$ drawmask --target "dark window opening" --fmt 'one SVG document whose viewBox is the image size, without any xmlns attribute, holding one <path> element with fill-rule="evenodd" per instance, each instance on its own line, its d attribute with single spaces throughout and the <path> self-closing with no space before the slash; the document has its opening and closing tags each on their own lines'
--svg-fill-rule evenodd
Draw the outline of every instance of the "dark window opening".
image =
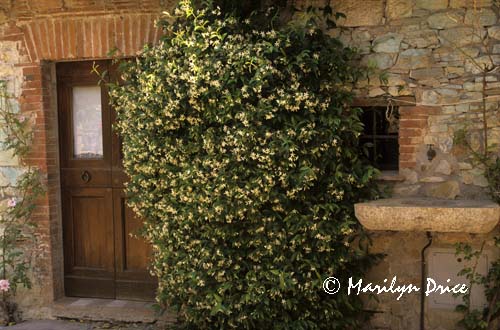
<svg viewBox="0 0 500 330">
<path fill-rule="evenodd" d="M 397 107 L 388 107 L 374 106 L 372 107 L 362 107 L 363 111 L 361 119 L 364 125 L 364 131 L 360 138 L 360 144 L 366 146 L 368 152 L 368 156 L 373 165 L 381 170 L 398 170 L 399 162 L 399 144 L 398 140 L 399 122 L 399 113 Z"/>
</svg>

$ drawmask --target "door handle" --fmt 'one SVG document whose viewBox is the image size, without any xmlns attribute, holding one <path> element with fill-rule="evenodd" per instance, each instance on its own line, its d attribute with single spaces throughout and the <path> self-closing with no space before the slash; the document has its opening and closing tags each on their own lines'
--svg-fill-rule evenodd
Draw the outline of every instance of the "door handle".
<svg viewBox="0 0 500 330">
<path fill-rule="evenodd" d="M 86 170 L 84 170 L 81 175 L 81 179 L 86 183 L 89 183 L 91 180 L 91 174 Z"/>
</svg>

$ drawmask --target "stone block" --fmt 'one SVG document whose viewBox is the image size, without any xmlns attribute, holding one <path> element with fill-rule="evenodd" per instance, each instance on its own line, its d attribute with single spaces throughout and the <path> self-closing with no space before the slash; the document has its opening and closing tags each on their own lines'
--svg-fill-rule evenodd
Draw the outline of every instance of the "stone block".
<svg viewBox="0 0 500 330">
<path fill-rule="evenodd" d="M 469 185 L 473 183 L 473 175 L 468 171 L 463 171 L 465 172 L 461 172 L 460 175 L 461 180 L 464 184 Z"/>
<path fill-rule="evenodd" d="M 474 8 L 487 7 L 491 7 L 492 5 L 492 0 L 450 0 L 450 5 L 449 3 L 450 8 Z"/>
<path fill-rule="evenodd" d="M 354 43 L 360 43 L 367 42 L 372 40 L 372 37 L 369 31 L 365 30 L 359 30 L 357 29 L 352 31 L 352 39 Z"/>
<path fill-rule="evenodd" d="M 487 179 L 484 176 L 484 171 L 478 168 L 474 168 L 468 172 L 472 175 L 472 184 L 473 184 L 484 188 L 489 186 Z"/>
<path fill-rule="evenodd" d="M 384 0 L 367 0 L 363 1 L 351 0 L 336 2 L 335 10 L 346 15 L 346 18 L 339 19 L 337 23 L 340 26 L 352 27 L 367 26 L 373 26 L 381 24 L 383 22 L 384 10 Z"/>
<path fill-rule="evenodd" d="M 452 168 L 449 162 L 448 161 L 443 159 L 443 160 L 440 161 L 434 171 L 440 174 L 449 175 L 452 173 Z"/>
<path fill-rule="evenodd" d="M 495 64 L 496 66 L 496 57 L 497 55 L 491 57 L 486 55 L 484 56 L 474 58 L 474 60 L 468 59 L 466 59 L 464 68 L 466 73 L 467 72 L 474 74 L 478 74 L 482 73 L 485 68 L 489 70 L 489 68 L 492 68 Z M 493 64 L 492 62 L 493 59 Z"/>
<path fill-rule="evenodd" d="M 452 29 L 442 30 L 439 33 L 439 38 L 442 44 L 453 47 L 459 47 L 467 45 L 473 43 L 480 43 L 486 32 L 483 28 L 479 31 L 469 27 L 457 27 Z"/>
<path fill-rule="evenodd" d="M 401 91 L 403 90 L 402 88 L 398 87 L 389 87 L 387 91 L 391 96 L 399 96 Z"/>
<path fill-rule="evenodd" d="M 412 185 L 398 185 L 394 187 L 393 192 L 394 196 L 408 197 L 409 196 L 415 196 L 418 194 L 419 190 L 421 187 L 421 185 L 410 184 Z"/>
<path fill-rule="evenodd" d="M 441 100 L 441 97 L 436 91 L 432 90 L 426 90 L 422 92 L 421 100 L 423 104 L 428 105 L 432 105 L 439 104 Z"/>
<path fill-rule="evenodd" d="M 386 92 L 382 89 L 379 87 L 375 87 L 377 88 L 370 89 L 369 92 L 369 97 L 375 97 L 380 96 L 386 94 Z"/>
<path fill-rule="evenodd" d="M 15 166 L 19 164 L 19 162 L 18 158 L 13 155 L 11 151 L 8 151 L 0 150 L 0 167 L 3 166 Z"/>
<path fill-rule="evenodd" d="M 411 78 L 418 80 L 437 78 L 443 77 L 444 73 L 444 72 L 443 68 L 436 67 L 438 68 L 424 68 L 413 70 L 411 70 L 410 75 Z"/>
<path fill-rule="evenodd" d="M 420 182 L 427 183 L 437 183 L 444 182 L 445 180 L 444 178 L 437 176 L 429 176 L 420 179 Z"/>
<path fill-rule="evenodd" d="M 492 9 L 488 8 L 484 8 L 480 9 L 468 9 L 466 13 L 464 22 L 466 25 L 479 26 L 477 25 L 484 26 L 490 26 L 494 25 L 497 21 L 497 15 Z"/>
<path fill-rule="evenodd" d="M 479 53 L 479 49 L 476 47 L 461 47 L 459 51 L 457 48 L 451 47 L 446 47 L 437 49 L 433 53 L 435 59 L 440 61 L 447 62 L 445 68 L 449 68 L 451 64 L 450 62 L 457 61 L 462 61 L 468 58 L 473 57 L 473 58 L 477 57 Z M 464 65 L 461 62 L 460 65 Z"/>
<path fill-rule="evenodd" d="M 405 183 L 412 184 L 414 184 L 418 182 L 418 173 L 415 171 L 408 169 L 401 169 L 400 172 L 400 174 L 404 176 L 405 180 Z"/>
<path fill-rule="evenodd" d="M 412 15 L 413 4 L 412 1 L 404 0 L 387 0 L 386 11 L 387 17 L 390 19 L 398 19 L 402 18 L 409 17 Z"/>
<path fill-rule="evenodd" d="M 415 3 L 416 8 L 430 10 L 435 10 L 446 9 L 448 6 L 448 1 L 446 0 L 416 0 Z"/>
<path fill-rule="evenodd" d="M 448 103 L 455 102 L 459 101 L 460 97 L 459 93 L 458 91 L 454 89 L 444 88 L 440 88 L 436 89 L 436 92 L 440 94 L 442 98 L 442 101 Z"/>
<path fill-rule="evenodd" d="M 392 55 L 383 53 L 375 53 L 377 54 L 372 54 L 365 56 L 361 62 L 364 65 L 372 66 L 372 65 L 381 70 L 384 70 L 390 68 L 394 65 L 394 59 Z"/>
<path fill-rule="evenodd" d="M 425 190 L 426 196 L 434 198 L 445 199 L 449 199 L 451 200 L 456 198 L 460 193 L 460 189 L 458 181 L 447 181 L 434 186 L 432 186 Z"/>
<path fill-rule="evenodd" d="M 454 142 L 453 144 L 453 139 L 451 136 L 447 136 L 439 139 L 439 148 L 442 152 L 446 154 L 449 153 L 452 149 Z"/>
<path fill-rule="evenodd" d="M 402 39 L 401 35 L 394 33 L 387 33 L 389 34 L 382 35 L 376 38 L 373 42 L 373 50 L 378 53 L 395 53 L 399 52 Z"/>
<path fill-rule="evenodd" d="M 403 38 L 404 42 L 408 43 L 412 48 L 426 48 L 436 46 L 439 44 L 439 40 L 436 31 L 431 29 L 426 30 L 411 31 L 403 34 Z"/>
<path fill-rule="evenodd" d="M 499 40 L 500 40 L 500 26 L 491 26 L 493 27 L 489 27 L 487 31 L 488 31 L 489 38 L 490 37 L 494 39 Z"/>
<path fill-rule="evenodd" d="M 0 167 L 0 181 L 1 185 L 6 185 L 15 186 L 17 179 L 25 172 L 21 169 L 23 168 L 8 166 L 4 166 Z"/>
<path fill-rule="evenodd" d="M 464 74 L 465 71 L 463 67 L 445 67 L 445 69 L 446 73 L 449 78 L 454 78 Z"/>
<path fill-rule="evenodd" d="M 412 69 L 425 68 L 431 66 L 433 61 L 432 55 L 430 49 L 409 49 L 400 53 L 396 66 L 397 68 Z"/>
<path fill-rule="evenodd" d="M 394 74 L 388 74 L 387 77 L 387 85 L 390 86 L 402 86 L 406 85 L 406 81 L 400 76 L 402 75 Z"/>
<path fill-rule="evenodd" d="M 463 162 L 459 162 L 458 165 L 460 170 L 470 170 L 472 169 L 472 165 L 469 163 Z"/>
<path fill-rule="evenodd" d="M 457 11 L 452 12 L 448 12 L 438 13 L 432 15 L 428 17 L 427 21 L 430 27 L 434 29 L 446 29 L 456 27 L 462 24 L 463 20 L 464 20 L 464 16 L 463 12 Z"/>
<path fill-rule="evenodd" d="M 463 86 L 465 91 L 481 91 L 482 89 L 482 83 L 476 82 L 465 82 Z"/>
</svg>

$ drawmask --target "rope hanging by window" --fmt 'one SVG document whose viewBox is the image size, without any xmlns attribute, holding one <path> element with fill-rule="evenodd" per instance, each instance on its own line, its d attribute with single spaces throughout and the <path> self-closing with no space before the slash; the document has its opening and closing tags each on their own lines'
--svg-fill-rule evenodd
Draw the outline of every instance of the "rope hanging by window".
<svg viewBox="0 0 500 330">
<path fill-rule="evenodd" d="M 389 100 L 386 110 L 385 115 L 387 121 L 389 125 L 388 128 L 388 133 L 398 133 L 399 129 L 399 119 L 396 113 L 397 112 L 396 108 L 397 108 L 394 104 L 392 100 Z"/>
</svg>

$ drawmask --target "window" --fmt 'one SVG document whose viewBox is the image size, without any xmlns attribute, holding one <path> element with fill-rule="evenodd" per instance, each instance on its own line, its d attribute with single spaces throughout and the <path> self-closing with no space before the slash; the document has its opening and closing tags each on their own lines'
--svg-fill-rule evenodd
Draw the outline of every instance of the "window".
<svg viewBox="0 0 500 330">
<path fill-rule="evenodd" d="M 364 125 L 364 131 L 360 138 L 360 143 L 367 146 L 369 158 L 375 166 L 381 170 L 398 170 L 399 160 L 399 144 L 398 140 L 399 122 L 399 117 L 398 108 L 394 106 L 374 106 L 370 107 L 360 107 L 364 110 L 361 119 Z"/>
</svg>

